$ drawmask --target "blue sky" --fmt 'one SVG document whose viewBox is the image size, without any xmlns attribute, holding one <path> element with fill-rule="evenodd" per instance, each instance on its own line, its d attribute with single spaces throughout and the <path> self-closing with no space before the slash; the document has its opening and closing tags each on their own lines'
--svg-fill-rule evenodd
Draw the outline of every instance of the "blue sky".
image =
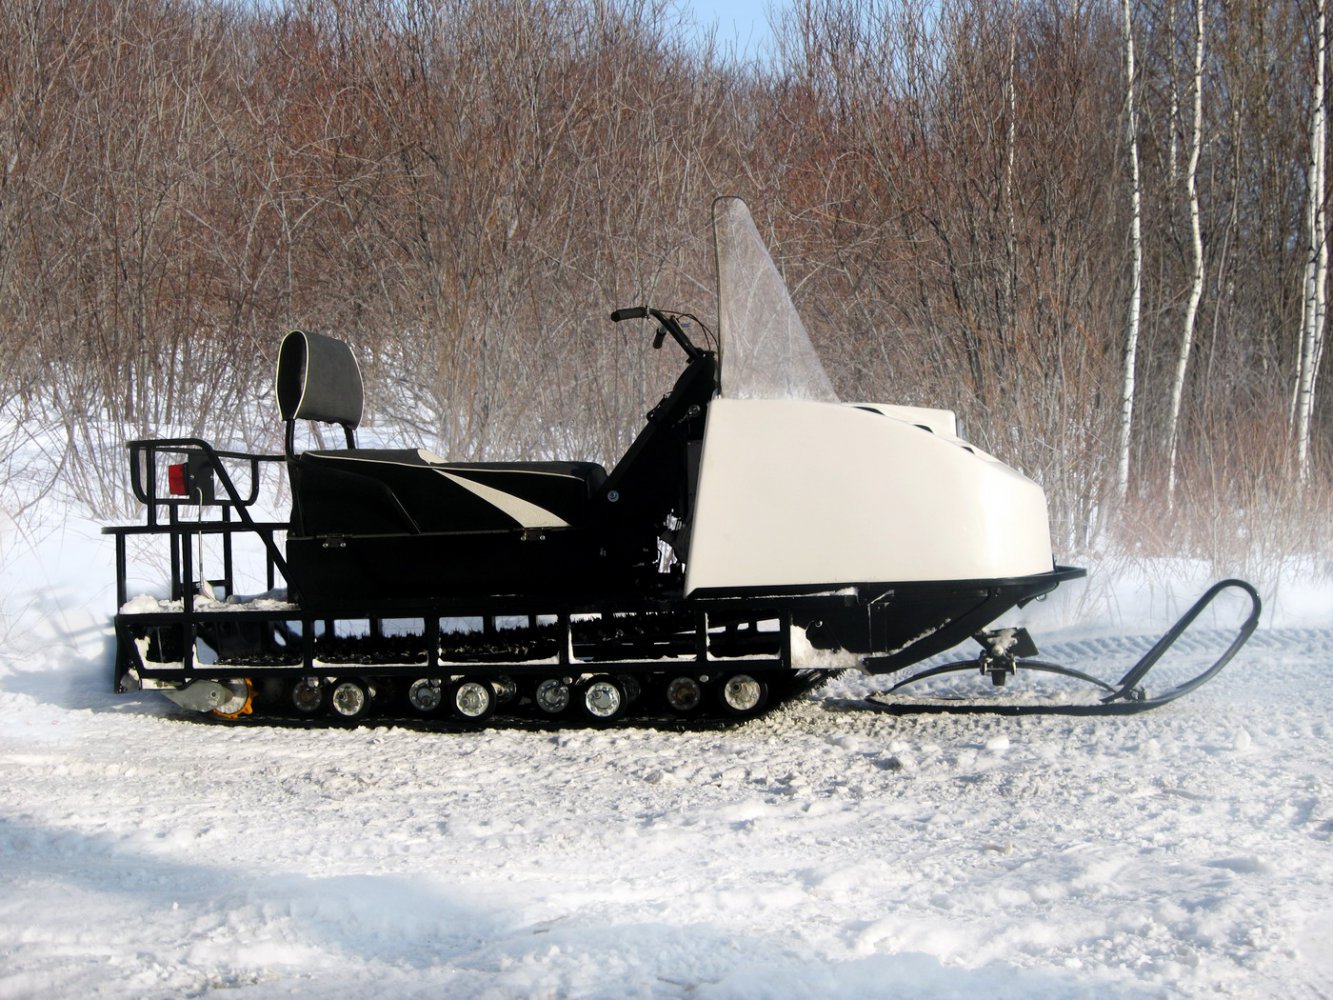
<svg viewBox="0 0 1333 1000">
<path fill-rule="evenodd" d="M 738 53 L 754 55 L 772 51 L 773 39 L 768 20 L 768 10 L 771 4 L 781 5 L 779 0 L 679 0 L 680 10 L 691 13 L 701 29 L 716 24 L 718 40 L 723 51 L 733 46 Z"/>
</svg>

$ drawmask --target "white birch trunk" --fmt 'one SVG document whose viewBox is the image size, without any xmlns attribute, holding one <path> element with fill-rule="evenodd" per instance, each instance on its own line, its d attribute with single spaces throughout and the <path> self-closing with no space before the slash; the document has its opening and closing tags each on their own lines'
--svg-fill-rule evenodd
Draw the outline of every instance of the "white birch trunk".
<svg viewBox="0 0 1333 1000">
<path fill-rule="evenodd" d="M 1006 163 L 1004 179 L 1004 196 L 1007 215 L 1006 251 L 1008 259 L 1007 319 L 1009 326 L 1009 349 L 1013 349 L 1016 338 L 1018 274 L 1016 243 L 1016 221 L 1013 197 L 1013 180 L 1015 165 L 1016 131 L 1016 101 L 1015 84 L 1018 0 L 1011 0 L 1010 11 L 1007 89 L 1008 93 L 1008 118 L 1006 144 Z"/>
<path fill-rule="evenodd" d="M 1193 254 L 1193 270 L 1190 293 L 1185 314 L 1176 368 L 1173 380 L 1168 421 L 1168 499 L 1173 502 L 1175 493 L 1180 416 L 1184 384 L 1193 342 L 1198 310 L 1203 288 L 1204 267 L 1197 180 L 1202 134 L 1202 83 L 1204 40 L 1203 0 L 1195 0 L 1195 43 L 1193 73 L 1193 126 L 1186 180 L 1189 203 Z"/>
<path fill-rule="evenodd" d="M 1176 35 L 1176 6 L 1174 0 L 1169 0 L 1166 6 L 1168 31 L 1170 90 L 1170 104 L 1168 120 L 1169 145 L 1168 168 L 1169 187 L 1174 190 L 1178 180 L 1178 160 L 1180 103 L 1179 98 L 1179 80 Z"/>
<path fill-rule="evenodd" d="M 1325 100 L 1326 34 L 1326 0 L 1317 0 L 1315 80 L 1311 116 L 1311 148 L 1309 165 L 1307 221 L 1309 232 L 1309 251 L 1305 271 L 1302 317 L 1302 333 L 1293 413 L 1296 436 L 1298 469 L 1303 480 L 1309 477 L 1310 440 L 1317 376 L 1322 353 L 1325 323 L 1328 258 L 1325 209 L 1326 173 L 1326 104 Z"/>
<path fill-rule="evenodd" d="M 1136 363 L 1140 326 L 1142 275 L 1141 192 L 1135 97 L 1135 63 L 1130 4 L 1130 0 L 1122 0 L 1122 17 L 1126 86 L 1126 130 L 1128 135 L 1131 166 L 1131 239 L 1132 261 L 1131 292 L 1127 326 L 1122 385 L 1120 430 L 1118 446 L 1117 495 L 1122 502 L 1128 494 Z"/>
</svg>

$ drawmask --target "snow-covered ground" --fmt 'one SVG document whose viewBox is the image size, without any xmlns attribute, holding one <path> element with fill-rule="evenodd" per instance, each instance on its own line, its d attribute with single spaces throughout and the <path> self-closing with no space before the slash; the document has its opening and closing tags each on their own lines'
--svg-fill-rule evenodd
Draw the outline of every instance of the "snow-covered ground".
<svg viewBox="0 0 1333 1000">
<path fill-rule="evenodd" d="M 1333 612 L 1328 580 L 1288 579 L 1257 637 L 1213 684 L 1162 710 L 1127 718 L 891 715 L 860 700 L 885 682 L 844 678 L 767 718 L 724 731 L 487 729 L 473 734 L 376 725 L 352 730 L 224 726 L 187 717 L 161 698 L 111 695 L 107 624 L 113 609 L 110 543 L 74 516 L 27 543 L 3 532 L 0 632 L 0 997 L 181 997 L 225 989 L 240 997 L 806 997 L 1333 996 Z M 1097 579 L 1030 616 L 1044 655 L 1114 679 L 1199 587 L 1174 569 Z M 1208 662 L 1222 647 L 1221 619 L 1165 669 L 1182 673 Z"/>
</svg>

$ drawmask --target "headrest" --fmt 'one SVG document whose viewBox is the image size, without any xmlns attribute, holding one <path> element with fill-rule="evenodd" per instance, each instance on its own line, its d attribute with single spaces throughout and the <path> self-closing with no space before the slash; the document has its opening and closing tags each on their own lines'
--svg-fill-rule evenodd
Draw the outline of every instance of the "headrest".
<svg viewBox="0 0 1333 1000">
<path fill-rule="evenodd" d="M 363 409 L 363 391 L 359 367 L 349 347 L 341 341 L 318 334 L 294 331 L 285 336 L 280 347 L 277 369 L 276 392 L 281 415 L 284 420 L 304 419 L 341 425 L 354 430 L 360 422 Z"/>
</svg>

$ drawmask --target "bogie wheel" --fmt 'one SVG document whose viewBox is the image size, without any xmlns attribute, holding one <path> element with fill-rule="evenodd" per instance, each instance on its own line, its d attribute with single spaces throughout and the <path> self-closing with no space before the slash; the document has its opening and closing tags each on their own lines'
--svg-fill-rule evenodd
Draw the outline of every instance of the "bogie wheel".
<svg viewBox="0 0 1333 1000">
<path fill-rule="evenodd" d="M 479 723 L 490 717 L 494 712 L 497 701 L 495 691 L 487 681 L 474 677 L 464 677 L 450 687 L 450 703 L 456 717 L 468 723 Z"/>
<path fill-rule="evenodd" d="M 246 678 L 226 681 L 222 683 L 231 693 L 231 697 L 212 710 L 212 715 L 217 718 L 229 720 L 233 720 L 252 713 L 254 689 L 250 680 Z"/>
<path fill-rule="evenodd" d="M 595 722 L 608 723 L 616 720 L 625 714 L 631 699 L 621 681 L 608 675 L 597 675 L 581 685 L 579 693 L 579 703 L 586 717 Z"/>
<path fill-rule="evenodd" d="M 330 686 L 328 698 L 328 710 L 331 716 L 339 721 L 349 723 L 361 720 L 369 713 L 372 702 L 372 693 L 366 682 L 358 678 L 339 678 Z"/>
<path fill-rule="evenodd" d="M 617 675 L 617 679 L 625 692 L 629 704 L 633 703 L 639 699 L 642 693 L 642 687 L 637 678 L 632 675 L 626 674 Z"/>
<path fill-rule="evenodd" d="M 719 696 L 723 709 L 731 715 L 744 718 L 758 714 L 767 702 L 769 688 L 765 682 L 749 674 L 737 673 L 724 678 L 719 688 Z"/>
<path fill-rule="evenodd" d="M 490 684 L 494 691 L 498 705 L 505 705 L 511 703 L 518 695 L 518 684 L 510 676 L 500 676 L 491 680 Z"/>
<path fill-rule="evenodd" d="M 543 714 L 552 717 L 560 716 L 567 711 L 572 702 L 572 693 L 568 683 L 564 679 L 553 677 L 539 680 L 533 691 L 533 701 Z"/>
<path fill-rule="evenodd" d="M 687 715 L 697 711 L 703 700 L 703 687 L 698 678 L 687 675 L 681 675 L 672 678 L 666 685 L 665 694 L 668 709 L 680 715 Z"/>
<path fill-rule="evenodd" d="M 432 678 L 421 678 L 412 682 L 407 691 L 407 698 L 409 705 L 413 711 L 421 715 L 429 715 L 438 710 L 444 700 L 444 691 L 442 681 Z"/>
<path fill-rule="evenodd" d="M 296 680 L 292 688 L 290 699 L 293 706 L 299 714 L 308 716 L 315 715 L 323 709 L 326 692 L 324 684 L 319 677 L 307 676 Z"/>
</svg>

